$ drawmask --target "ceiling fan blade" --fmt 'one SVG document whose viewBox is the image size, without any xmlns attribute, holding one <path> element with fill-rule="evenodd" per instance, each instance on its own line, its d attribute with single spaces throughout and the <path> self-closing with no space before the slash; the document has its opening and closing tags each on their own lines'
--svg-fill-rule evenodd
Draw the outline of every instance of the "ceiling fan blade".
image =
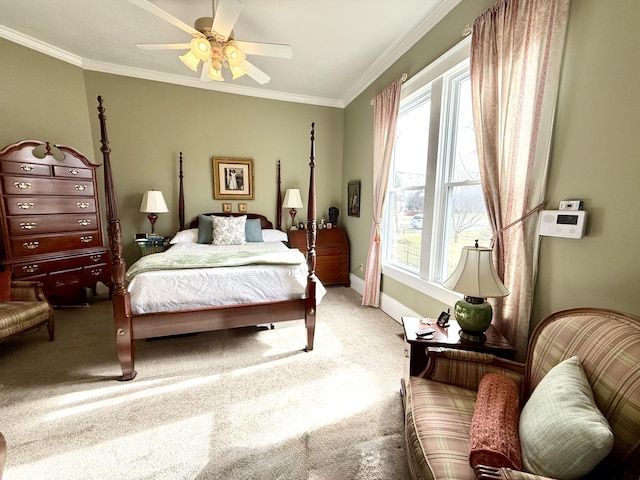
<svg viewBox="0 0 640 480">
<path fill-rule="evenodd" d="M 129 0 L 129 2 L 141 8 L 163 20 L 192 35 L 202 37 L 202 34 L 190 26 L 153 4 L 146 0 Z"/>
<path fill-rule="evenodd" d="M 210 60 L 203 63 L 200 78 L 201 81 L 210 81 L 210 80 L 207 75 L 208 75 L 211 64 Z"/>
<path fill-rule="evenodd" d="M 291 59 L 293 53 L 290 45 L 282 44 L 263 43 L 257 42 L 235 41 L 239 48 L 246 54 L 264 56 L 284 58 Z"/>
<path fill-rule="evenodd" d="M 218 5 L 214 13 L 214 17 L 212 26 L 212 30 L 227 39 L 229 36 L 238 19 L 242 9 L 242 4 L 237 0 L 220 0 Z"/>
<path fill-rule="evenodd" d="M 246 74 L 252 78 L 260 84 L 265 84 L 269 82 L 271 78 L 267 74 L 251 63 L 249 61 L 245 60 L 242 66 L 246 72 Z"/>
<path fill-rule="evenodd" d="M 190 49 L 190 43 L 165 43 L 163 44 L 136 44 L 136 48 L 137 47 L 144 50 L 165 50 L 186 49 Z"/>
</svg>

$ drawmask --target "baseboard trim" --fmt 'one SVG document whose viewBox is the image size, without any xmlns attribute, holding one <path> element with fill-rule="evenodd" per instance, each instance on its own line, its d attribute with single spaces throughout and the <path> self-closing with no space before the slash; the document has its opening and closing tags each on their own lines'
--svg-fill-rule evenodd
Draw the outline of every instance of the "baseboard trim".
<svg viewBox="0 0 640 480">
<path fill-rule="evenodd" d="M 383 292 L 380 299 L 380 309 L 399 323 L 402 324 L 401 316 L 409 316 L 420 317 L 421 315 L 409 308 Z M 351 287 L 362 296 L 364 289 L 364 281 L 354 274 L 350 274 Z"/>
</svg>

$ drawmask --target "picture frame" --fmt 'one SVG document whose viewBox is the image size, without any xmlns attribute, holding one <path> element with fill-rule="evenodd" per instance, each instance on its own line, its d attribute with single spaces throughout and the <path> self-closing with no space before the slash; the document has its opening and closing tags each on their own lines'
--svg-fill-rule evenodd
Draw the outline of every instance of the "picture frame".
<svg viewBox="0 0 640 480">
<path fill-rule="evenodd" d="M 361 183 L 358 179 L 358 181 L 348 181 L 348 190 L 347 194 L 348 202 L 348 216 L 360 217 L 360 193 Z"/>
<path fill-rule="evenodd" d="M 232 213 L 232 204 L 230 203 L 223 203 L 222 205 L 222 209 L 223 213 Z"/>
<path fill-rule="evenodd" d="M 231 199 L 244 200 L 250 200 L 254 199 L 254 166 L 253 159 L 245 158 L 213 157 L 213 169 L 214 199 L 219 200 Z"/>
<path fill-rule="evenodd" d="M 247 203 L 238 203 L 238 212 L 243 213 L 247 213 Z"/>
</svg>

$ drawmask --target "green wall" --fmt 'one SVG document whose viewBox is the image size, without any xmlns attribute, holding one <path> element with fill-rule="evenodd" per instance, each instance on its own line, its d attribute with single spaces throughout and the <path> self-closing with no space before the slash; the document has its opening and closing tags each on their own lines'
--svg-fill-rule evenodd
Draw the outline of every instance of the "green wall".
<svg viewBox="0 0 640 480">
<path fill-rule="evenodd" d="M 634 23 L 640 16 L 640 3 L 635 0 L 617 0 L 610 2 L 595 0 L 574 0 L 571 5 L 557 110 L 546 200 L 548 209 L 557 209 L 560 200 L 582 199 L 589 214 L 586 238 L 579 240 L 542 237 L 538 282 L 534 298 L 533 325 L 553 311 L 566 308 L 588 306 L 613 308 L 640 315 L 640 255 L 634 254 L 640 233 L 639 215 L 633 209 L 640 206 L 640 163 L 637 159 L 640 146 L 638 107 L 640 98 L 637 81 L 640 75 L 640 65 L 637 61 L 638 34 Z M 368 102 L 405 71 L 410 77 L 460 41 L 462 28 L 493 4 L 493 0 L 465 0 L 345 109 L 345 143 L 343 173 L 344 180 L 362 179 L 362 198 L 372 198 L 372 108 Z M 362 278 L 356 267 L 365 261 L 371 223 L 371 205 L 364 203 L 361 218 L 348 217 L 346 224 L 351 240 L 351 271 Z M 433 315 L 444 307 L 439 302 L 383 276 L 383 292 L 423 315 Z"/>
</svg>

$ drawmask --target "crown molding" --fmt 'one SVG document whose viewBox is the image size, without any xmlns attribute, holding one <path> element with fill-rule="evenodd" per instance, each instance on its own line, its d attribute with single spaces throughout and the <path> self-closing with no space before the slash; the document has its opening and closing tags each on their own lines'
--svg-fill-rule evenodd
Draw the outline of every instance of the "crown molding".
<svg viewBox="0 0 640 480">
<path fill-rule="evenodd" d="M 378 78 L 385 71 L 421 39 L 452 10 L 463 0 L 442 0 L 438 6 L 424 17 L 416 26 L 413 30 L 409 31 L 407 35 L 388 47 L 378 59 L 366 71 L 358 83 L 347 93 L 342 102 L 344 106 L 348 105 L 353 100 Z"/>
<path fill-rule="evenodd" d="M 0 37 L 20 45 L 89 71 L 93 71 L 167 83 L 208 90 L 267 99 L 306 104 L 339 108 L 344 108 L 343 100 L 299 95 L 283 92 L 239 86 L 228 83 L 202 81 L 197 78 L 165 73 L 101 62 L 83 58 L 24 34 L 0 25 Z"/>
</svg>

